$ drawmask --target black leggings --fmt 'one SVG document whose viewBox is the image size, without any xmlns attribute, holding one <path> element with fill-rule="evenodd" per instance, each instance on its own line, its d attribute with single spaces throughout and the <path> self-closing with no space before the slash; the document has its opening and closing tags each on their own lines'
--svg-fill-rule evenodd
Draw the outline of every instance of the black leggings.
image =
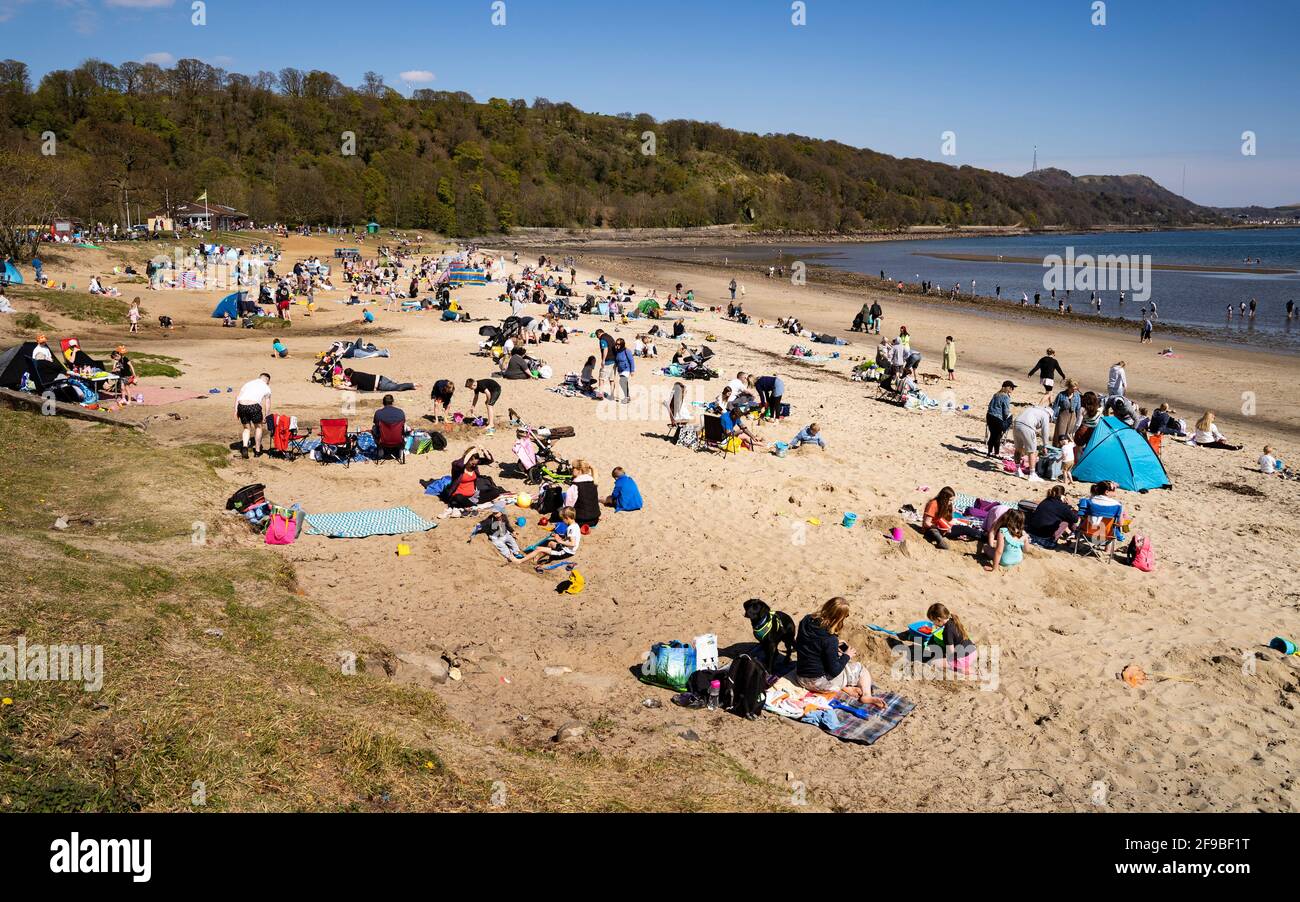
<svg viewBox="0 0 1300 902">
<path fill-rule="evenodd" d="M 995 455 L 999 452 L 1003 436 L 1006 430 L 1006 427 L 1003 420 L 991 414 L 987 414 L 986 419 L 989 435 L 987 450 L 990 455 Z"/>
</svg>

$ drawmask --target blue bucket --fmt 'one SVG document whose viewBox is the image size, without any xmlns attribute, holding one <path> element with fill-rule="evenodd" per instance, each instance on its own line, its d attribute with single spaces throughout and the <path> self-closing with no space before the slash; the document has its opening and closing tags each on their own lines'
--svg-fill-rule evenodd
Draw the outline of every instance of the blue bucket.
<svg viewBox="0 0 1300 902">
<path fill-rule="evenodd" d="M 848 512 L 844 514 L 842 525 L 846 528 L 851 528 L 857 523 L 857 514 L 853 512 Z"/>
</svg>

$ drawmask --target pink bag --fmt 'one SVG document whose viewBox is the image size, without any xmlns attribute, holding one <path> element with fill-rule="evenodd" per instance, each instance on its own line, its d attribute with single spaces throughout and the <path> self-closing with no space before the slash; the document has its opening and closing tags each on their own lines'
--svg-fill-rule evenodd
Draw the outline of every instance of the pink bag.
<svg viewBox="0 0 1300 902">
<path fill-rule="evenodd" d="M 1132 566 L 1144 572 L 1150 572 L 1155 568 L 1156 560 L 1153 544 L 1149 538 L 1141 535 L 1135 535 L 1132 541 L 1133 543 Z"/>
<path fill-rule="evenodd" d="M 268 527 L 265 536 L 265 543 L 269 545 L 286 545 L 293 544 L 301 531 L 302 517 L 302 510 L 295 505 L 293 508 L 273 507 Z"/>
</svg>

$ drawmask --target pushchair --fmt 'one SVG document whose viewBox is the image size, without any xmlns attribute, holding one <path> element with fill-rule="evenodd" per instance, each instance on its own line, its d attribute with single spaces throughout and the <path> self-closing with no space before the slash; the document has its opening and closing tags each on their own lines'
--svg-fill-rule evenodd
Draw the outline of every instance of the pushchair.
<svg viewBox="0 0 1300 902">
<path fill-rule="evenodd" d="M 563 437 L 570 437 L 575 433 L 571 427 L 556 427 L 552 429 L 519 426 L 518 437 L 513 449 L 516 455 L 516 462 L 512 467 L 512 472 L 505 475 L 524 479 L 528 485 L 537 485 L 545 482 L 568 483 L 573 477 L 572 465 L 555 452 L 553 440 Z"/>
</svg>

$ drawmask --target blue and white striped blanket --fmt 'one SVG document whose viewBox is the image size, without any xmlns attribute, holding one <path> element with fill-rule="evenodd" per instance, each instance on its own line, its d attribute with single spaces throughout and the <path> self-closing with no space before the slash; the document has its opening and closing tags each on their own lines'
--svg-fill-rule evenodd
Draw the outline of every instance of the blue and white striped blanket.
<svg viewBox="0 0 1300 902">
<path fill-rule="evenodd" d="M 408 507 L 394 508 L 325 514 L 306 514 L 307 531 L 309 535 L 322 535 L 334 538 L 362 538 L 378 535 L 398 535 L 425 531 L 436 528 L 438 524 L 434 521 L 424 519 Z"/>
</svg>

